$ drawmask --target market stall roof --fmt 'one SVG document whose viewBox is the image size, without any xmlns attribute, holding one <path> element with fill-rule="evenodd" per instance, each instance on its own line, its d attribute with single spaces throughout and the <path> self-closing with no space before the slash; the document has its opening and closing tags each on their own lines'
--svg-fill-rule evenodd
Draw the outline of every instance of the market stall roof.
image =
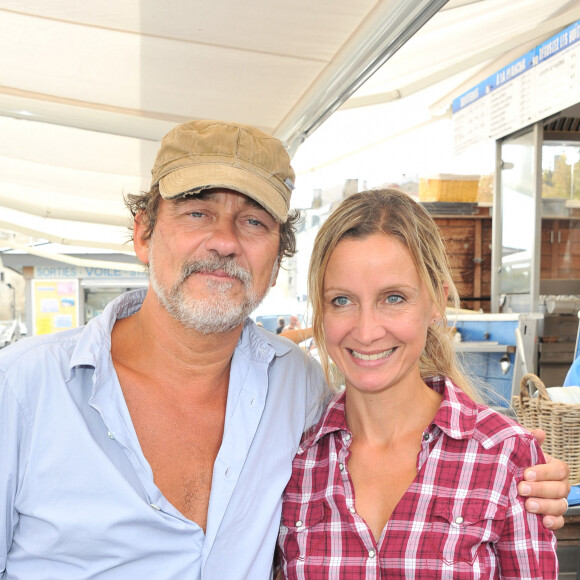
<svg viewBox="0 0 580 580">
<path fill-rule="evenodd" d="M 282 2 L 278 0 L 254 0 L 242 4 L 228 0 L 159 2 L 155 0 L 106 0 L 96 3 L 83 0 L 0 0 L 0 71 L 0 250 L 26 249 L 40 240 L 103 250 L 124 250 L 126 214 L 121 195 L 149 188 L 149 173 L 160 137 L 175 124 L 197 118 L 229 119 L 252 124 L 281 138 L 292 153 L 339 107 L 350 108 L 398 101 L 435 86 L 443 87 L 432 101 L 432 115 L 445 114 L 453 97 L 506 62 L 580 17 L 579 0 L 449 0 L 330 0 Z"/>
</svg>

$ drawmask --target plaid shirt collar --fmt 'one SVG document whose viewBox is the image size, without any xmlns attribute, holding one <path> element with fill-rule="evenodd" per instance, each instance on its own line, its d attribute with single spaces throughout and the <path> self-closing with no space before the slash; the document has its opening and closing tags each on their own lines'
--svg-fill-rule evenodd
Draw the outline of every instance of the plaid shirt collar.
<svg viewBox="0 0 580 580">
<path fill-rule="evenodd" d="M 424 379 L 425 383 L 431 388 L 443 395 L 440 407 L 432 423 L 426 431 L 431 432 L 437 428 L 453 439 L 467 439 L 473 437 L 477 420 L 477 406 L 462 390 L 455 386 L 451 380 L 441 376 Z M 299 453 L 303 453 L 307 449 L 318 443 L 320 439 L 336 431 L 344 431 L 352 435 L 346 422 L 345 411 L 346 392 L 336 394 L 330 401 L 326 410 L 317 424 L 310 428 L 304 435 L 299 447 Z"/>
</svg>

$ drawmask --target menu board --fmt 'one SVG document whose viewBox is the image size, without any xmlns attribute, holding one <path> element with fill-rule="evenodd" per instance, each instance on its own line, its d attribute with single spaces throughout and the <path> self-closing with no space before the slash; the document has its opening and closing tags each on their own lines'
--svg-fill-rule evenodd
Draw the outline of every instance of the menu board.
<svg viewBox="0 0 580 580">
<path fill-rule="evenodd" d="M 490 139 L 498 139 L 580 102 L 580 24 L 579 20 L 500 70 L 454 100 L 452 106 L 455 152 L 459 153 L 474 143 Z"/>
</svg>

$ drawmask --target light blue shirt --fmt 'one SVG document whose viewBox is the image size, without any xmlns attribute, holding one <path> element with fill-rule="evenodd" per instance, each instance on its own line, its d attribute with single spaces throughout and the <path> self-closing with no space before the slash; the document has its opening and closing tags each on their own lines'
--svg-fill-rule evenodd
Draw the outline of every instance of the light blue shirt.
<svg viewBox="0 0 580 580">
<path fill-rule="evenodd" d="M 580 357 L 575 359 L 569 369 L 564 381 L 563 386 L 580 386 Z"/>
<path fill-rule="evenodd" d="M 291 463 L 304 429 L 316 421 L 323 407 L 324 380 L 319 366 L 295 345 L 247 321 L 232 361 L 223 441 L 214 465 L 206 532 L 172 506 L 154 484 L 152 470 L 142 452 L 110 356 L 110 334 L 116 320 L 138 311 L 146 291 L 138 290 L 120 296 L 85 327 L 19 341 L 0 352 L 0 494 L 2 521 L 0 528 L 0 577 L 4 580 L 199 580 L 269 579 L 281 512 L 281 494 L 291 474 Z"/>
</svg>

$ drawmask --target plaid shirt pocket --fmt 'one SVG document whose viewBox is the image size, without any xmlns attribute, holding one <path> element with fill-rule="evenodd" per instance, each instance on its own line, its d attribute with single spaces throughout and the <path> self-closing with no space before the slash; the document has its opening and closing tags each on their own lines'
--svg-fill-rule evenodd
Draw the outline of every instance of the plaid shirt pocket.
<svg viewBox="0 0 580 580">
<path fill-rule="evenodd" d="M 447 565 L 463 563 L 472 566 L 477 558 L 481 555 L 487 544 L 496 542 L 500 537 L 506 514 L 506 508 L 498 505 L 489 499 L 467 499 L 459 501 L 454 498 L 437 497 L 434 502 L 432 522 L 428 534 L 428 539 L 439 559 Z"/>
<path fill-rule="evenodd" d="M 285 500 L 283 504 L 282 519 L 280 530 L 279 546 L 283 557 L 288 565 L 294 561 L 319 556 L 323 559 L 326 555 L 327 529 L 325 521 L 325 504 L 323 500 L 304 503 L 289 502 Z"/>
</svg>

